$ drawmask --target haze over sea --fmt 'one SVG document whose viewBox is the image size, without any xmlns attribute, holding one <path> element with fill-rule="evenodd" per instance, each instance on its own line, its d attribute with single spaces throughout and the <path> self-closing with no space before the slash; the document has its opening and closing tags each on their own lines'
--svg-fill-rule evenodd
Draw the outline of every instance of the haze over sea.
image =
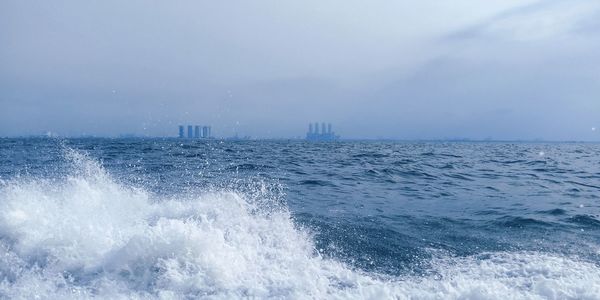
<svg viewBox="0 0 600 300">
<path fill-rule="evenodd" d="M 93 298 L 129 299 L 170 298 L 415 299 L 600 299 L 600 144 L 589 143 L 474 143 L 360 142 L 310 143 L 298 141 L 208 141 L 168 139 L 74 139 L 12 138 L 0 140 L 0 297 L 28 299 Z"/>
</svg>

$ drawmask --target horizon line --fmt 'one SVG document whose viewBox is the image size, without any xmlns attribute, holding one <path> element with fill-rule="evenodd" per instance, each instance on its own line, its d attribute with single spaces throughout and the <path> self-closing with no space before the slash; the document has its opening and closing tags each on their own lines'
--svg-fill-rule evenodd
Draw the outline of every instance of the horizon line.
<svg viewBox="0 0 600 300">
<path fill-rule="evenodd" d="M 185 141 L 278 141 L 304 141 L 314 143 L 323 143 L 373 141 L 408 142 L 478 142 L 533 143 L 600 143 L 600 140 L 558 140 L 552 139 L 548 140 L 540 138 L 530 139 L 522 139 L 518 138 L 512 139 L 472 138 L 387 138 L 383 137 L 377 138 L 340 138 L 335 141 L 309 141 L 302 137 L 251 137 L 247 136 L 241 137 L 222 137 L 200 138 L 183 138 L 176 136 L 154 136 L 132 135 L 119 135 L 115 136 L 105 135 L 87 135 L 65 136 L 29 135 L 14 135 L 12 136 L 0 136 L 3 139 L 26 139 L 30 138 L 45 139 L 169 139 Z"/>
</svg>

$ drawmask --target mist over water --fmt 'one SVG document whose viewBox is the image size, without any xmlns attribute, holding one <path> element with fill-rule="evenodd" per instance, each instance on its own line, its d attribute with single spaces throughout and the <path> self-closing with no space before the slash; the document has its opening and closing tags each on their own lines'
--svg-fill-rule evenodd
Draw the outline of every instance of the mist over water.
<svg viewBox="0 0 600 300">
<path fill-rule="evenodd" d="M 600 263 L 599 144 L 418 143 L 350 142 L 333 143 L 184 141 L 173 139 L 84 139 L 63 141 L 48 139 L 1 139 L 0 146 L 0 297 L 20 299 L 92 298 L 131 299 L 230 298 L 405 299 L 600 299 Z"/>
</svg>

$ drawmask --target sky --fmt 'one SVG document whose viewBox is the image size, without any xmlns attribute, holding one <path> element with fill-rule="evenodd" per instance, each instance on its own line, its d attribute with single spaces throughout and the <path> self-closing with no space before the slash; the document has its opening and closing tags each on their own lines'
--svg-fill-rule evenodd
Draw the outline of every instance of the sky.
<svg viewBox="0 0 600 300">
<path fill-rule="evenodd" d="M 304 137 L 310 122 L 331 122 L 335 132 L 345 138 L 435 139 L 526 139 L 600 141 L 600 0 L 456 0 L 450 1 L 428 0 L 346 0 L 166 1 L 64 0 L 50 1 L 4 0 L 0 2 L 0 136 L 38 135 L 50 132 L 64 136 L 133 134 L 147 136 L 176 136 L 178 124 L 212 125 L 214 135 L 225 137 L 236 135 L 260 138 Z"/>
</svg>

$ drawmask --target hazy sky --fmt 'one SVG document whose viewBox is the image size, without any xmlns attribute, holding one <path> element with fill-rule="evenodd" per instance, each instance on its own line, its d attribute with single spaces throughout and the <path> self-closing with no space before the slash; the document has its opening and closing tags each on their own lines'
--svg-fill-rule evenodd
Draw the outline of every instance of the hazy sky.
<svg viewBox="0 0 600 300">
<path fill-rule="evenodd" d="M 552 0 L 542 1 L 512 0 L 395 1 L 391 0 L 213 1 L 41 1 L 1 0 L 0 5 L 0 136 L 39 134 L 49 131 L 64 135 L 118 135 L 123 133 L 176 136 L 178 123 L 211 124 L 216 135 L 223 136 L 287 137 L 304 135 L 310 122 L 330 121 L 338 133 L 348 138 L 473 138 L 579 140 L 600 140 L 600 0 Z"/>
</svg>

